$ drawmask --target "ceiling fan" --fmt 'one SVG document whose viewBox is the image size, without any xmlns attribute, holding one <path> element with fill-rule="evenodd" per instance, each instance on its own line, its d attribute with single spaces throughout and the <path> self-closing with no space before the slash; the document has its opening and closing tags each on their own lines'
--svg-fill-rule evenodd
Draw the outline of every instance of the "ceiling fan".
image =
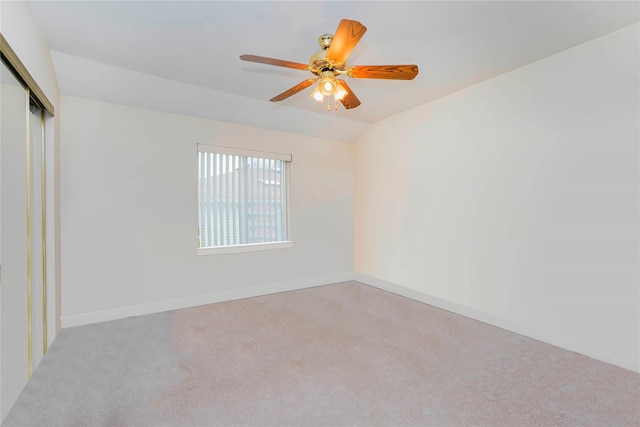
<svg viewBox="0 0 640 427">
<path fill-rule="evenodd" d="M 327 97 L 333 97 L 336 110 L 338 100 L 347 109 L 354 108 L 362 104 L 344 79 L 337 79 L 336 77 L 345 75 L 352 78 L 411 80 L 418 74 L 418 65 L 347 66 L 346 59 L 366 31 L 366 27 L 355 20 L 342 19 L 334 35 L 328 34 L 322 35 L 317 39 L 322 49 L 311 57 L 308 65 L 306 64 L 253 55 L 240 55 L 241 60 L 291 68 L 311 72 L 314 76 L 294 86 L 271 99 L 272 102 L 281 101 L 319 82 L 310 96 L 321 102 Z M 330 109 L 329 102 L 326 109 Z"/>
</svg>

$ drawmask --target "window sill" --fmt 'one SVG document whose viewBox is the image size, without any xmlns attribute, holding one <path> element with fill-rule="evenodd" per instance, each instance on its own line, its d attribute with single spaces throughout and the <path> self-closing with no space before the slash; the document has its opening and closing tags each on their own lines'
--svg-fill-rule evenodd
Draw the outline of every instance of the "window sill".
<svg viewBox="0 0 640 427">
<path fill-rule="evenodd" d="M 285 241 L 283 242 L 263 243 L 251 244 L 235 245 L 231 246 L 209 247 L 197 248 L 195 252 L 199 255 L 224 254 L 229 253 L 239 253 L 259 251 L 285 248 L 292 247 L 295 243 L 292 241 Z"/>
</svg>

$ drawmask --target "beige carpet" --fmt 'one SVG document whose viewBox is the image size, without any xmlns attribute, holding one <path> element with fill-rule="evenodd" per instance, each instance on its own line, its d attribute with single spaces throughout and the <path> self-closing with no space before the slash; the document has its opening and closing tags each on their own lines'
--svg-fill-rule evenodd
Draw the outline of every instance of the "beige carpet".
<svg viewBox="0 0 640 427">
<path fill-rule="evenodd" d="M 346 425 L 425 426 L 429 425 L 532 426 L 640 426 L 640 375 L 355 282 L 338 284 L 63 330 L 4 422 L 5 426 L 283 426 Z"/>
</svg>

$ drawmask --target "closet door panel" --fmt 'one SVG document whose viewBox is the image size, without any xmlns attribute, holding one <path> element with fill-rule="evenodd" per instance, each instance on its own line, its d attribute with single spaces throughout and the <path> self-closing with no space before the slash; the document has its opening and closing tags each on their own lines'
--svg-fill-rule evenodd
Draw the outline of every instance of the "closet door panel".
<svg viewBox="0 0 640 427">
<path fill-rule="evenodd" d="M 1 406 L 3 419 L 28 380 L 28 349 L 27 284 L 28 278 L 27 249 L 27 119 L 29 114 L 27 93 L 9 69 L 2 63 L 0 73 L 0 231 L 0 344 Z"/>
<path fill-rule="evenodd" d="M 45 282 L 43 275 L 44 270 L 43 235 L 44 224 L 43 201 L 43 135 L 42 110 L 35 105 L 31 105 L 29 119 L 29 136 L 30 143 L 29 162 L 30 216 L 30 258 L 31 310 L 32 348 L 32 356 L 33 370 L 38 365 L 43 356 L 45 347 L 43 343 L 44 335 L 44 315 L 44 291 L 43 287 Z"/>
</svg>

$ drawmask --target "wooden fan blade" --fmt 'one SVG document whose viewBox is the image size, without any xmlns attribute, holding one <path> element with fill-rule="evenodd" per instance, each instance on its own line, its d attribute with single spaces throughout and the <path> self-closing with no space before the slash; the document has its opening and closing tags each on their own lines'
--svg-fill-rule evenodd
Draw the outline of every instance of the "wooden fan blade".
<svg viewBox="0 0 640 427">
<path fill-rule="evenodd" d="M 315 83 L 317 79 L 315 78 L 311 78 L 306 80 L 291 88 L 278 95 L 270 100 L 272 102 L 276 102 L 281 101 L 299 92 Z"/>
<path fill-rule="evenodd" d="M 326 58 L 337 63 L 344 63 L 349 55 L 366 31 L 366 27 L 357 21 L 342 19 L 336 31 L 330 46 L 328 50 Z"/>
<path fill-rule="evenodd" d="M 337 80 L 338 84 L 342 85 L 345 90 L 347 91 L 347 95 L 340 101 L 346 109 L 351 109 L 356 107 L 360 105 L 361 103 L 352 90 L 344 80 Z"/>
<path fill-rule="evenodd" d="M 356 66 L 350 67 L 347 71 L 347 75 L 354 78 L 392 79 L 403 80 L 412 80 L 418 73 L 418 65 L 381 65 L 379 66 Z"/>
<path fill-rule="evenodd" d="M 254 55 L 241 55 L 240 59 L 244 61 L 254 62 L 266 64 L 270 65 L 279 66 L 297 69 L 302 70 L 308 70 L 308 65 L 300 63 L 282 60 L 266 57 Z"/>
</svg>

